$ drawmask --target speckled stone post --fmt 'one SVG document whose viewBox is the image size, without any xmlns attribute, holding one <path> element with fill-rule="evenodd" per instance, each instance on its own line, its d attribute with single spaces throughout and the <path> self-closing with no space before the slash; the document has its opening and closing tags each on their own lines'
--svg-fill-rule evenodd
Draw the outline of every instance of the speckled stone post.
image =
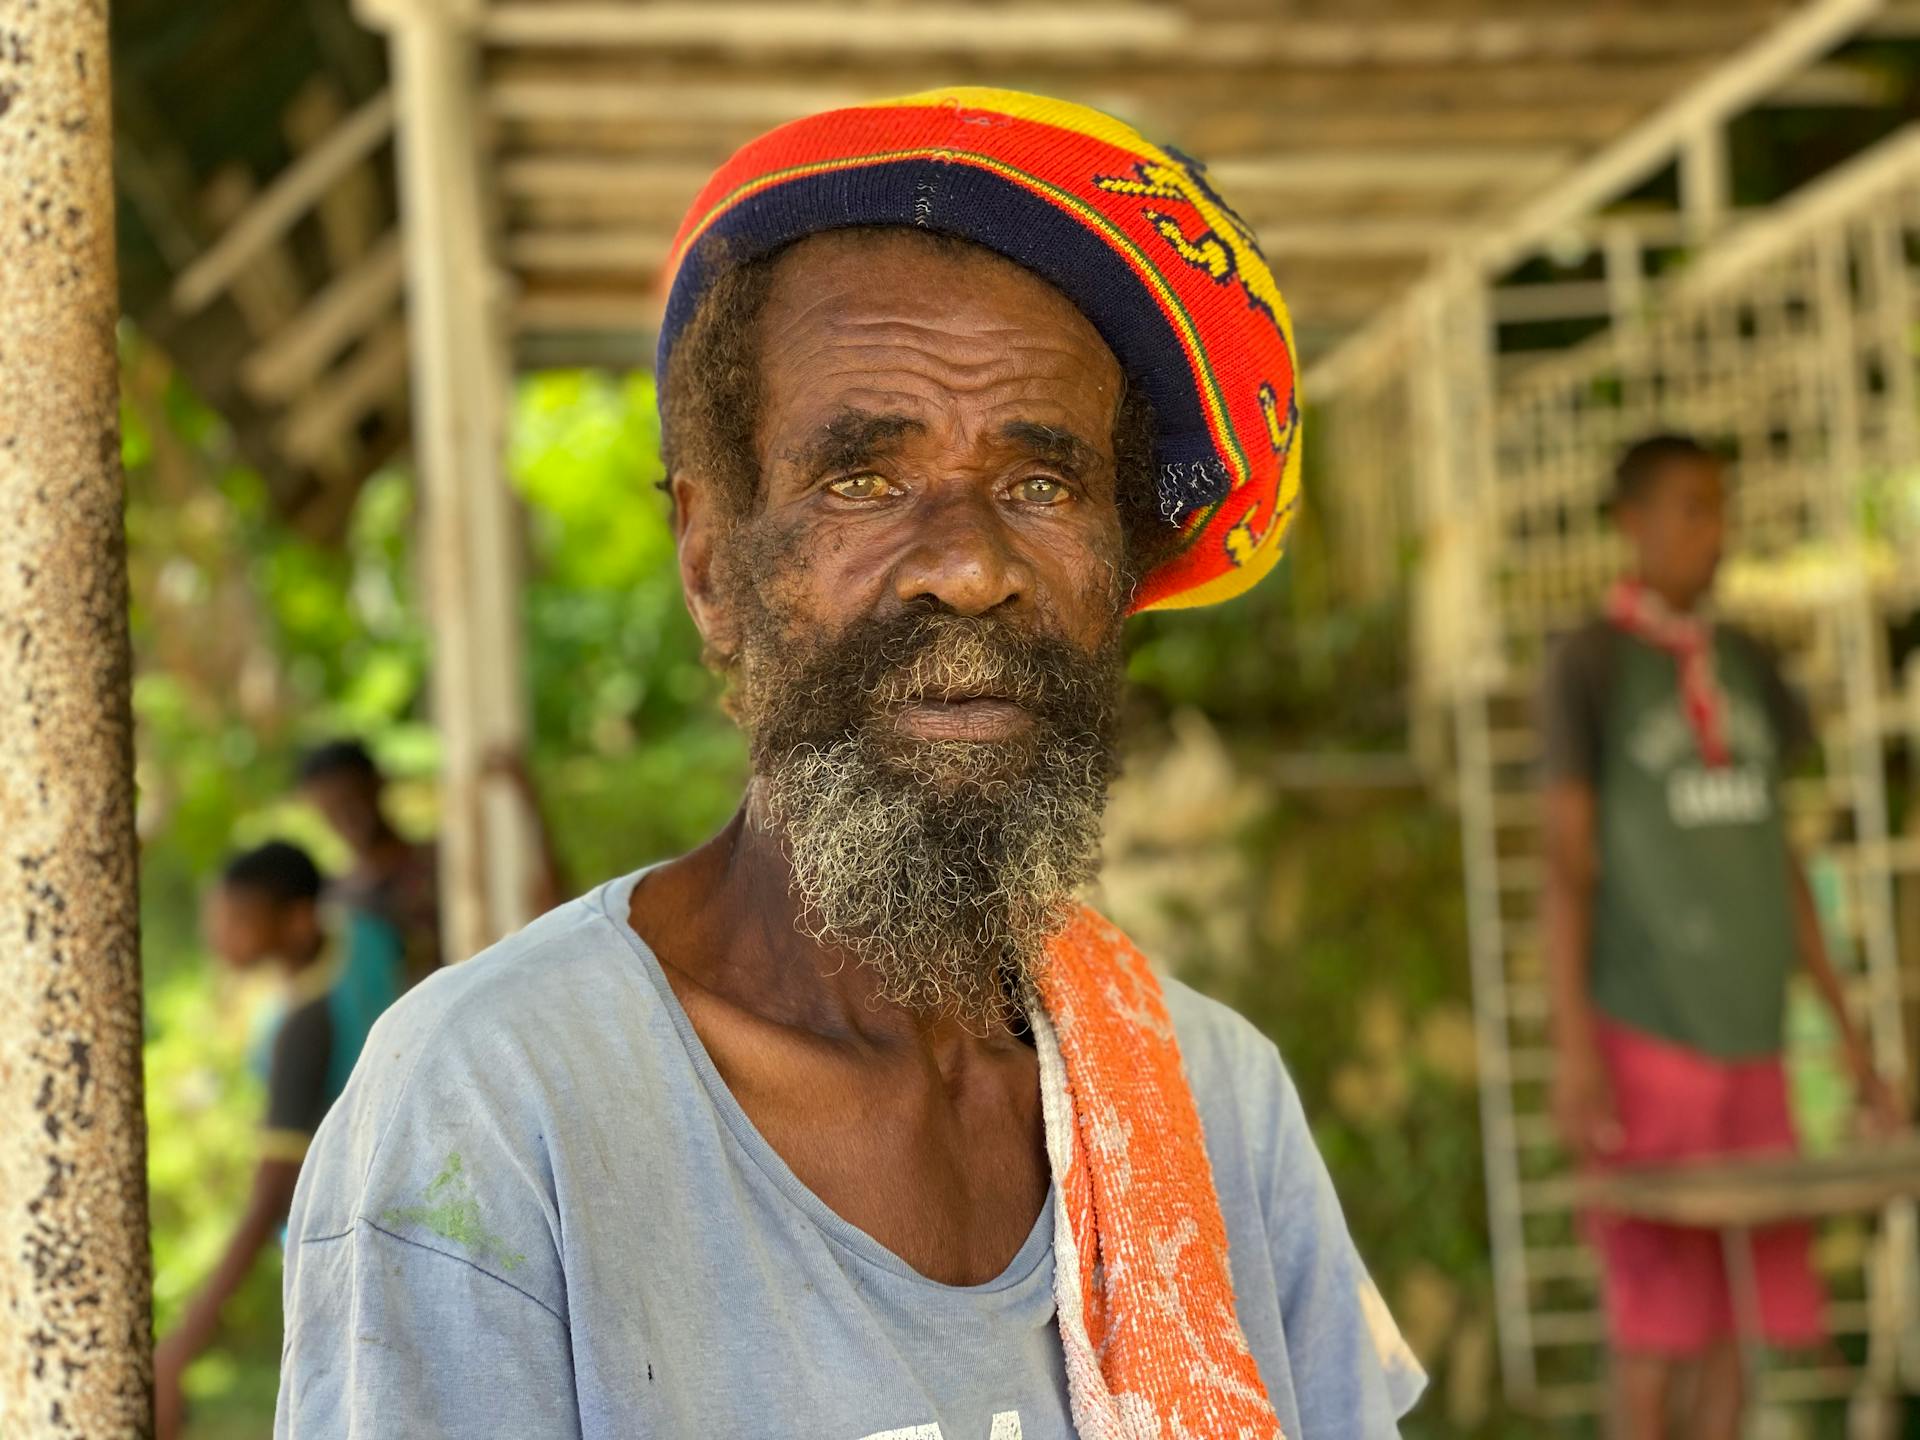
<svg viewBox="0 0 1920 1440">
<path fill-rule="evenodd" d="M 125 556 L 118 441 L 115 329 L 117 319 L 106 0 L 0 0 L 0 1435 L 12 1440 L 150 1435 L 151 1342 Z"/>
</svg>

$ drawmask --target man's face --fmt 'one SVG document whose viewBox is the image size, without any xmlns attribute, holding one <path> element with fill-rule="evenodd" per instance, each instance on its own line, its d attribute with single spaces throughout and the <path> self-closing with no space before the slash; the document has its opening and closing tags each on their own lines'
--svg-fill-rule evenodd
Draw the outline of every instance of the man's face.
<svg viewBox="0 0 1920 1440">
<path fill-rule="evenodd" d="M 345 844 L 358 856 L 367 853 L 380 838 L 383 826 L 380 808 L 380 787 L 377 779 L 350 769 L 341 769 L 316 776 L 302 783 L 301 794 L 322 816 Z"/>
<path fill-rule="evenodd" d="M 1722 555 L 1725 536 L 1725 492 L 1721 465 L 1713 459 L 1668 459 L 1637 499 L 1622 508 L 1621 522 L 1634 547 L 1639 578 L 1665 596 L 1690 607 L 1710 589 Z"/>
<path fill-rule="evenodd" d="M 720 516 L 698 487 L 680 485 L 689 594 L 710 643 L 730 661 L 762 795 L 793 860 L 795 885 L 818 935 L 851 948 L 880 971 L 886 996 L 918 1009 L 990 1015 L 1029 972 L 1074 887 L 1090 875 L 1112 754 L 1128 576 L 1115 492 L 1113 431 L 1123 381 L 1117 363 L 1086 319 L 1051 287 L 984 251 L 872 234 L 814 237 L 782 258 L 760 322 L 759 493 L 746 516 Z"/>
<path fill-rule="evenodd" d="M 268 961 L 282 959 L 298 951 L 315 923 L 312 904 L 281 905 L 268 896 L 248 887 L 222 883 L 209 893 L 203 911 L 203 927 L 208 945 L 222 962 L 237 970 L 248 970 Z"/>
</svg>

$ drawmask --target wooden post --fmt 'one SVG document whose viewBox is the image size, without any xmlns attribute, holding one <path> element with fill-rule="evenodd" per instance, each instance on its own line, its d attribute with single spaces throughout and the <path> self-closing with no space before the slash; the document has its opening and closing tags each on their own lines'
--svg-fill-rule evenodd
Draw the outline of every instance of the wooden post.
<svg viewBox="0 0 1920 1440">
<path fill-rule="evenodd" d="M 1689 242 L 1696 246 L 1705 244 L 1715 236 L 1724 224 L 1730 204 L 1729 178 L 1724 129 L 1718 122 L 1707 121 L 1691 132 L 1682 143 L 1678 156 L 1682 214 Z"/>
<path fill-rule="evenodd" d="M 151 1434 L 150 1292 L 123 496 L 117 417 L 117 314 L 107 22 L 105 0 L 0 8 L 0 1434 L 14 1440 Z"/>
<path fill-rule="evenodd" d="M 1611 322 L 1616 331 L 1623 331 L 1642 317 L 1646 302 L 1646 276 L 1641 242 L 1630 226 L 1616 223 L 1602 228 L 1605 283 L 1608 291 Z"/>
<path fill-rule="evenodd" d="M 525 746 L 517 513 L 502 472 L 509 361 L 505 325 L 505 279 L 493 259 L 493 226 L 484 201 L 476 44 L 478 0 L 360 0 L 360 17 L 388 33 L 395 102 L 412 368 L 413 444 L 422 498 L 423 552 L 432 641 L 433 705 L 443 749 L 440 855 L 445 956 L 450 962 L 465 958 L 525 921 L 531 868 L 530 820 L 506 778 L 485 773 L 490 753 Z"/>
</svg>

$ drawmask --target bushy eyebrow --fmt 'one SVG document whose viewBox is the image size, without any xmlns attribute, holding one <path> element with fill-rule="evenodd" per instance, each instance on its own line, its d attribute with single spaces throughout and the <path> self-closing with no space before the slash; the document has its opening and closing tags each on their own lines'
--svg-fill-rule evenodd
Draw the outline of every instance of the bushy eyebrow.
<svg viewBox="0 0 1920 1440">
<path fill-rule="evenodd" d="M 1072 431 L 1035 422 L 1015 421 L 1003 426 L 1000 432 L 1001 437 L 1026 449 L 1034 458 L 1062 469 L 1075 476 L 1097 474 L 1107 463 L 1098 448 Z"/>
<path fill-rule="evenodd" d="M 850 408 L 831 416 L 810 439 L 790 450 L 787 459 L 804 473 L 818 475 L 832 471 L 853 469 L 893 449 L 903 436 L 925 433 L 925 423 L 901 413 L 878 413 Z"/>
</svg>

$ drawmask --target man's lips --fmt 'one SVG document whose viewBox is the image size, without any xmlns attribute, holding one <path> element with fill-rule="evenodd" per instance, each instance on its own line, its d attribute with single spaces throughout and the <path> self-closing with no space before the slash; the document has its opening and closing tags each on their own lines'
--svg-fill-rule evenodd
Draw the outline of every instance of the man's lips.
<svg viewBox="0 0 1920 1440">
<path fill-rule="evenodd" d="M 896 711 L 895 726 L 900 732 L 918 739 L 992 742 L 1010 739 L 1031 729 L 1035 721 L 1032 712 L 1017 702 L 1002 697 L 953 695 L 946 697 L 926 697 L 906 703 Z"/>
</svg>

